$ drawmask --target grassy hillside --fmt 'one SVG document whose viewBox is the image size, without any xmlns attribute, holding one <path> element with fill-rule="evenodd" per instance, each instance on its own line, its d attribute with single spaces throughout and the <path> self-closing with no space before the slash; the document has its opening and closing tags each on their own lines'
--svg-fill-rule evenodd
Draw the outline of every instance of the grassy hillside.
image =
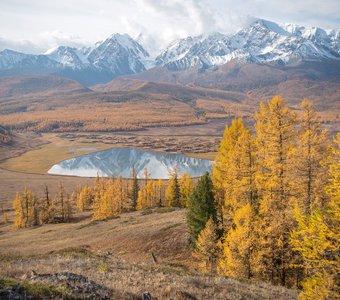
<svg viewBox="0 0 340 300">
<path fill-rule="evenodd" d="M 198 299 L 253 299 L 295 299 L 297 294 L 293 291 L 256 282 L 239 282 L 228 278 L 205 276 L 198 274 L 188 244 L 187 228 L 185 222 L 186 210 L 180 209 L 174 210 L 165 208 L 124 214 L 117 218 L 98 222 L 91 222 L 87 212 L 77 216 L 74 223 L 47 225 L 32 229 L 15 230 L 10 224 L 1 226 L 0 247 L 0 276 L 26 282 L 36 282 L 30 276 L 32 269 L 38 274 L 51 274 L 61 272 L 70 272 L 82 275 L 114 291 L 120 297 L 112 299 L 139 299 L 142 292 L 149 291 L 153 297 L 160 299 L 196 299 L 182 296 L 190 294 Z"/>
</svg>

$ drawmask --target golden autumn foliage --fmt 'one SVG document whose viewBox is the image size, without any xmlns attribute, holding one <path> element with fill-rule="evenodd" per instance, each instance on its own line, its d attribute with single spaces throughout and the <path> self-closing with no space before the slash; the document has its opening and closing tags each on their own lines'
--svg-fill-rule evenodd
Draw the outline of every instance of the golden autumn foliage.
<svg viewBox="0 0 340 300">
<path fill-rule="evenodd" d="M 299 119 L 287 108 L 284 101 L 279 97 L 275 97 L 270 101 L 260 104 L 259 112 L 255 116 L 255 134 L 245 127 L 242 120 L 234 120 L 230 126 L 226 128 L 212 173 L 215 191 L 220 205 L 223 223 L 220 241 L 221 249 L 218 266 L 219 273 L 237 278 L 249 278 L 253 277 L 281 285 L 303 287 L 300 299 L 333 299 L 336 288 L 335 274 L 339 273 L 340 187 L 339 147 L 340 139 L 339 134 L 336 136 L 331 156 L 327 131 L 321 128 L 320 122 L 311 102 L 305 100 L 301 105 L 302 114 Z"/>
<path fill-rule="evenodd" d="M 336 276 L 340 273 L 339 256 L 340 231 L 339 220 L 334 218 L 336 214 L 333 208 L 329 208 L 327 213 L 316 210 L 309 216 L 305 217 L 297 210 L 296 217 L 299 225 L 298 230 L 292 232 L 291 241 L 295 251 L 297 251 L 301 254 L 303 261 L 301 267 L 305 270 L 306 278 L 302 283 L 303 291 L 298 299 L 335 299 L 336 287 Z"/>
<path fill-rule="evenodd" d="M 215 267 L 218 254 L 217 240 L 216 227 L 212 218 L 210 218 L 206 223 L 205 227 L 200 233 L 195 244 L 194 256 L 199 259 L 200 263 L 199 265 L 200 269 L 204 272 L 212 272 Z"/>
<path fill-rule="evenodd" d="M 25 188 L 23 195 L 17 194 L 15 199 L 13 203 L 13 207 L 15 211 L 15 215 L 14 226 L 17 228 L 23 228 L 35 226 L 39 224 L 38 213 L 38 200 L 36 196 L 29 190 Z"/>
<path fill-rule="evenodd" d="M 222 198 L 222 217 L 224 233 L 222 248 L 222 256 L 219 262 L 219 273 L 235 277 L 249 278 L 253 276 L 255 256 L 255 241 L 256 215 L 255 211 L 258 207 L 255 180 L 256 147 L 255 140 L 251 133 L 250 129 L 245 126 L 241 118 L 233 121 L 230 127 L 226 127 L 220 149 L 225 155 L 219 157 L 221 166 L 214 164 L 213 175 L 214 182 L 223 190 L 218 192 Z M 224 169 L 222 174 L 221 170 L 222 165 Z"/>
<path fill-rule="evenodd" d="M 73 215 L 73 206 L 74 206 L 66 193 L 62 183 L 60 183 L 58 192 L 52 200 L 46 185 L 45 190 L 45 197 L 39 198 L 28 189 L 26 187 L 23 194 L 17 193 L 13 203 L 13 207 L 15 211 L 14 226 L 18 228 L 32 227 L 38 225 L 61 222 L 70 222 Z"/>
<path fill-rule="evenodd" d="M 246 127 L 241 118 L 233 121 L 231 126 L 226 128 L 221 145 L 220 150 L 223 155 L 218 155 L 219 159 L 214 165 L 213 172 L 213 179 L 215 191 L 219 198 L 218 201 L 221 210 L 223 227 L 226 228 L 231 227 L 234 214 L 237 209 L 248 203 L 252 205 L 256 205 L 255 166 L 256 147 L 254 138 L 251 134 L 250 129 Z"/>
<path fill-rule="evenodd" d="M 298 228 L 291 233 L 291 242 L 295 251 L 298 251 L 302 257 L 302 262 L 300 266 L 304 269 L 306 277 L 302 283 L 303 291 L 299 296 L 299 299 L 307 300 L 308 299 L 337 299 L 339 288 L 339 284 L 337 276 L 340 272 L 339 254 L 340 236 L 340 133 L 334 139 L 333 153 L 329 170 L 329 174 L 330 178 L 329 183 L 324 189 L 329 196 L 329 200 L 322 208 L 313 210 L 311 214 L 306 215 L 297 207 L 295 213 L 298 224 Z"/>
<path fill-rule="evenodd" d="M 80 211 L 84 211 L 88 209 L 89 209 L 93 202 L 93 193 L 91 189 L 88 185 L 85 185 L 83 189 L 81 190 L 79 194 L 76 198 L 77 207 Z"/>
<path fill-rule="evenodd" d="M 259 264 L 258 246 L 257 219 L 255 212 L 250 204 L 246 204 L 246 205 L 236 210 L 234 218 L 234 226 L 227 232 L 223 246 L 223 258 L 220 262 L 219 269 L 219 273 L 236 278 L 246 278 L 250 279 L 252 277 L 258 272 Z"/>
<path fill-rule="evenodd" d="M 340 227 L 340 134 L 336 134 L 332 148 L 327 131 L 323 130 L 312 104 L 306 100 L 301 105 L 301 115 L 298 119 L 279 96 L 261 105 L 255 116 L 255 132 L 247 127 L 241 119 L 234 120 L 226 129 L 213 168 L 211 181 L 208 173 L 201 178 L 195 186 L 188 174 L 180 176 L 175 169 L 169 181 L 152 180 L 146 169 L 143 182 L 139 182 L 135 173 L 131 182 L 127 182 L 120 178 L 103 179 L 98 177 L 93 187 L 85 186 L 68 196 L 61 184 L 58 193 L 52 202 L 47 189 L 44 198 L 38 199 L 28 190 L 14 199 L 15 216 L 14 225 L 18 228 L 33 226 L 50 222 L 70 221 L 75 203 L 80 211 L 93 210 L 93 220 L 100 220 L 116 216 L 127 211 L 163 206 L 176 207 L 188 207 L 187 223 L 191 240 L 195 246 L 192 254 L 199 260 L 202 271 L 208 273 L 217 271 L 222 275 L 243 279 L 256 279 L 291 287 L 303 288 L 299 299 L 336 299 L 338 290 Z M 216 204 L 219 210 L 216 217 Z"/>
<path fill-rule="evenodd" d="M 261 262 L 265 278 L 269 279 L 272 283 L 277 282 L 285 286 L 289 271 L 292 259 L 292 251 L 289 241 L 289 234 L 294 222 L 291 201 L 292 182 L 290 178 L 292 163 L 290 154 L 294 146 L 295 130 L 295 116 L 286 106 L 283 100 L 278 96 L 266 104 L 261 103 L 259 113 L 256 114 L 256 123 L 255 125 L 257 137 L 258 157 L 258 170 L 256 174 L 257 187 L 260 199 L 261 198 L 259 210 L 260 218 L 260 226 L 262 234 L 261 242 Z"/>
<path fill-rule="evenodd" d="M 13 202 L 13 208 L 15 211 L 14 225 L 16 228 L 20 228 L 24 227 L 24 217 L 25 219 L 24 210 L 24 204 L 22 198 L 19 193 L 16 193 L 16 196 Z"/>
<path fill-rule="evenodd" d="M 294 166 L 291 179 L 293 187 L 294 196 L 298 200 L 301 211 L 306 215 L 308 215 L 315 209 L 321 209 L 324 205 L 327 197 L 324 188 L 327 183 L 327 165 L 326 160 L 329 154 L 329 147 L 328 134 L 326 130 L 322 130 L 320 120 L 314 109 L 313 105 L 309 100 L 304 100 L 301 105 L 303 112 L 302 116 L 300 120 L 300 125 L 296 147 L 292 152 L 293 154 L 293 162 Z"/>
<path fill-rule="evenodd" d="M 145 177 L 144 184 L 140 184 L 136 176 L 130 181 L 121 179 L 121 177 L 108 179 L 97 177 L 93 186 L 86 185 L 82 187 L 78 186 L 76 191 L 71 192 L 70 196 L 66 192 L 62 183 L 59 184 L 57 194 L 52 198 L 46 185 L 43 198 L 38 198 L 26 189 L 22 196 L 18 193 L 13 202 L 15 212 L 14 227 L 21 228 L 51 223 L 64 222 L 70 222 L 76 208 L 80 211 L 93 211 L 92 220 L 100 220 L 112 217 L 131 210 L 139 210 L 156 207 L 167 206 L 167 202 L 165 199 L 165 191 L 168 183 L 162 180 L 152 180 L 147 170 L 143 172 Z M 180 194 L 181 199 L 185 199 L 188 195 L 193 184 L 189 175 L 185 175 L 182 180 L 183 186 L 177 187 L 182 189 L 184 195 Z M 136 203 L 134 206 L 134 195 L 138 190 Z"/>
<path fill-rule="evenodd" d="M 233 181 L 235 177 L 233 173 L 235 173 L 235 167 L 238 163 L 234 161 L 235 156 L 240 153 L 236 150 L 236 145 L 241 133 L 244 129 L 243 119 L 234 119 L 230 127 L 226 126 L 222 140 L 219 148 L 218 153 L 214 162 L 214 166 L 212 172 L 212 179 L 214 186 L 214 191 L 215 197 L 217 204 L 217 209 L 219 217 L 222 223 L 229 223 L 230 224 L 230 217 L 225 215 L 223 211 L 227 202 L 225 196 L 226 198 L 227 193 L 229 198 L 229 192 L 225 191 L 228 189 L 233 189 Z M 229 220 L 222 220 L 225 218 Z"/>
<path fill-rule="evenodd" d="M 179 179 L 180 193 L 180 206 L 183 207 L 187 207 L 188 205 L 189 198 L 193 188 L 193 183 L 191 178 L 189 174 L 184 173 Z"/>
<path fill-rule="evenodd" d="M 129 202 L 128 195 L 127 186 L 124 186 L 122 178 L 118 177 L 118 178 L 105 181 L 98 178 L 96 183 L 95 190 L 95 194 L 93 206 L 93 220 L 99 220 L 104 219 L 118 215 L 125 211 L 128 211 L 131 207 L 130 200 Z"/>
<path fill-rule="evenodd" d="M 138 191 L 137 206 L 137 210 L 139 210 L 147 208 L 158 207 L 162 205 L 162 198 L 163 182 L 162 180 L 158 181 L 153 180 L 149 179 L 146 183 L 145 186 Z"/>
</svg>

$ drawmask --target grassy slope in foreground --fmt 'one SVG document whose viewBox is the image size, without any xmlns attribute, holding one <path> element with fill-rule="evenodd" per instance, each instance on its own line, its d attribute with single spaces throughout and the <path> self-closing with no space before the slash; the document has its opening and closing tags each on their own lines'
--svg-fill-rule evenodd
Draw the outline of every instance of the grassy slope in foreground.
<svg viewBox="0 0 340 300">
<path fill-rule="evenodd" d="M 91 222 L 88 213 L 77 216 L 75 223 L 46 225 L 32 229 L 15 230 L 10 224 L 1 226 L 0 245 L 0 277 L 19 279 L 25 274 L 33 270 L 40 274 L 69 271 L 74 273 L 81 274 L 98 283 L 112 289 L 118 290 L 122 293 L 132 293 L 138 295 L 147 290 L 158 299 L 167 299 L 177 291 L 186 291 L 200 299 L 295 299 L 297 293 L 281 287 L 276 287 L 261 283 L 243 283 L 228 278 L 203 276 L 196 272 L 187 241 L 187 229 L 185 221 L 186 210 L 180 209 L 175 210 L 162 208 L 157 210 L 149 210 L 124 214 L 117 218 L 99 222 Z M 156 258 L 157 262 L 152 259 L 152 252 Z"/>
</svg>

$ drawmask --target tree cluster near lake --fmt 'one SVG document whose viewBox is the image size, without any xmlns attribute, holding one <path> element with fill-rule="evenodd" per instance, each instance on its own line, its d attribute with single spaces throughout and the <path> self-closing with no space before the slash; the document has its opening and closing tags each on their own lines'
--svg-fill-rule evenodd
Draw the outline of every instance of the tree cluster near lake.
<svg viewBox="0 0 340 300">
<path fill-rule="evenodd" d="M 47 185 L 45 188 L 45 193 L 43 198 L 39 198 L 26 187 L 22 195 L 17 193 L 13 202 L 13 206 L 15 213 L 14 226 L 17 228 L 24 228 L 31 227 L 43 224 L 66 222 L 70 222 L 73 214 L 72 199 L 65 192 L 64 186 L 60 182 L 57 194 L 53 198 L 50 194 Z"/>
<path fill-rule="evenodd" d="M 189 175 L 184 173 L 180 178 L 177 169 L 173 170 L 171 177 L 168 181 L 158 180 L 152 180 L 146 168 L 143 180 L 138 180 L 134 168 L 131 173 L 131 180 L 124 180 L 120 177 L 107 179 L 98 177 L 93 186 L 78 186 L 76 190 L 69 194 L 66 193 L 62 183 L 59 184 L 58 192 L 53 198 L 50 194 L 47 185 L 45 191 L 45 197 L 39 198 L 26 187 L 23 194 L 17 193 L 16 197 L 13 203 L 15 214 L 14 226 L 17 228 L 26 228 L 44 224 L 66 222 L 72 221 L 72 216 L 77 212 L 92 211 L 92 220 L 102 220 L 117 216 L 126 212 L 151 208 L 162 207 L 186 207 L 188 202 L 189 195 L 194 185 L 193 181 Z"/>
<path fill-rule="evenodd" d="M 255 114 L 255 132 L 246 126 L 241 119 L 234 120 L 230 127 L 226 127 L 214 166 L 212 176 L 214 196 L 208 196 L 211 192 L 211 186 L 198 184 L 191 195 L 193 202 L 189 201 L 188 222 L 191 235 L 195 241 L 194 254 L 204 262 L 203 269 L 239 279 L 249 279 L 266 281 L 284 286 L 302 288 L 299 299 L 334 299 L 339 296 L 338 274 L 340 270 L 339 257 L 340 227 L 339 209 L 340 201 L 340 151 L 340 133 L 331 139 L 326 131 L 321 128 L 320 122 L 311 102 L 305 100 L 301 105 L 303 113 L 299 119 L 286 106 L 284 101 L 278 96 L 265 103 L 261 103 L 259 111 Z M 212 208 L 207 208 L 212 205 L 216 206 L 216 211 Z M 204 206 L 197 204 L 201 201 Z"/>
</svg>

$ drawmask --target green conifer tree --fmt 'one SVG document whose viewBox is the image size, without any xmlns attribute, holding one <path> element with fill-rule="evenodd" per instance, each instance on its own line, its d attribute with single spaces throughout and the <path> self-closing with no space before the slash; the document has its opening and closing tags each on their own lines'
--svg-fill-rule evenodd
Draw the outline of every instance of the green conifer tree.
<svg viewBox="0 0 340 300">
<path fill-rule="evenodd" d="M 171 174 L 171 178 L 169 179 L 168 186 L 165 197 L 169 207 L 180 207 L 180 198 L 181 200 L 180 188 L 178 178 L 178 170 L 176 169 L 175 168 Z"/>
<path fill-rule="evenodd" d="M 196 241 L 201 231 L 205 226 L 210 217 L 216 224 L 216 208 L 213 190 L 212 182 L 208 172 L 198 181 L 189 198 L 188 207 L 187 220 L 189 231 L 192 241 Z"/>
<path fill-rule="evenodd" d="M 131 208 L 134 212 L 136 210 L 137 206 L 138 196 L 139 188 L 139 184 L 137 176 L 137 173 L 135 167 L 133 167 L 132 170 L 131 178 L 132 178 L 131 196 Z"/>
</svg>

